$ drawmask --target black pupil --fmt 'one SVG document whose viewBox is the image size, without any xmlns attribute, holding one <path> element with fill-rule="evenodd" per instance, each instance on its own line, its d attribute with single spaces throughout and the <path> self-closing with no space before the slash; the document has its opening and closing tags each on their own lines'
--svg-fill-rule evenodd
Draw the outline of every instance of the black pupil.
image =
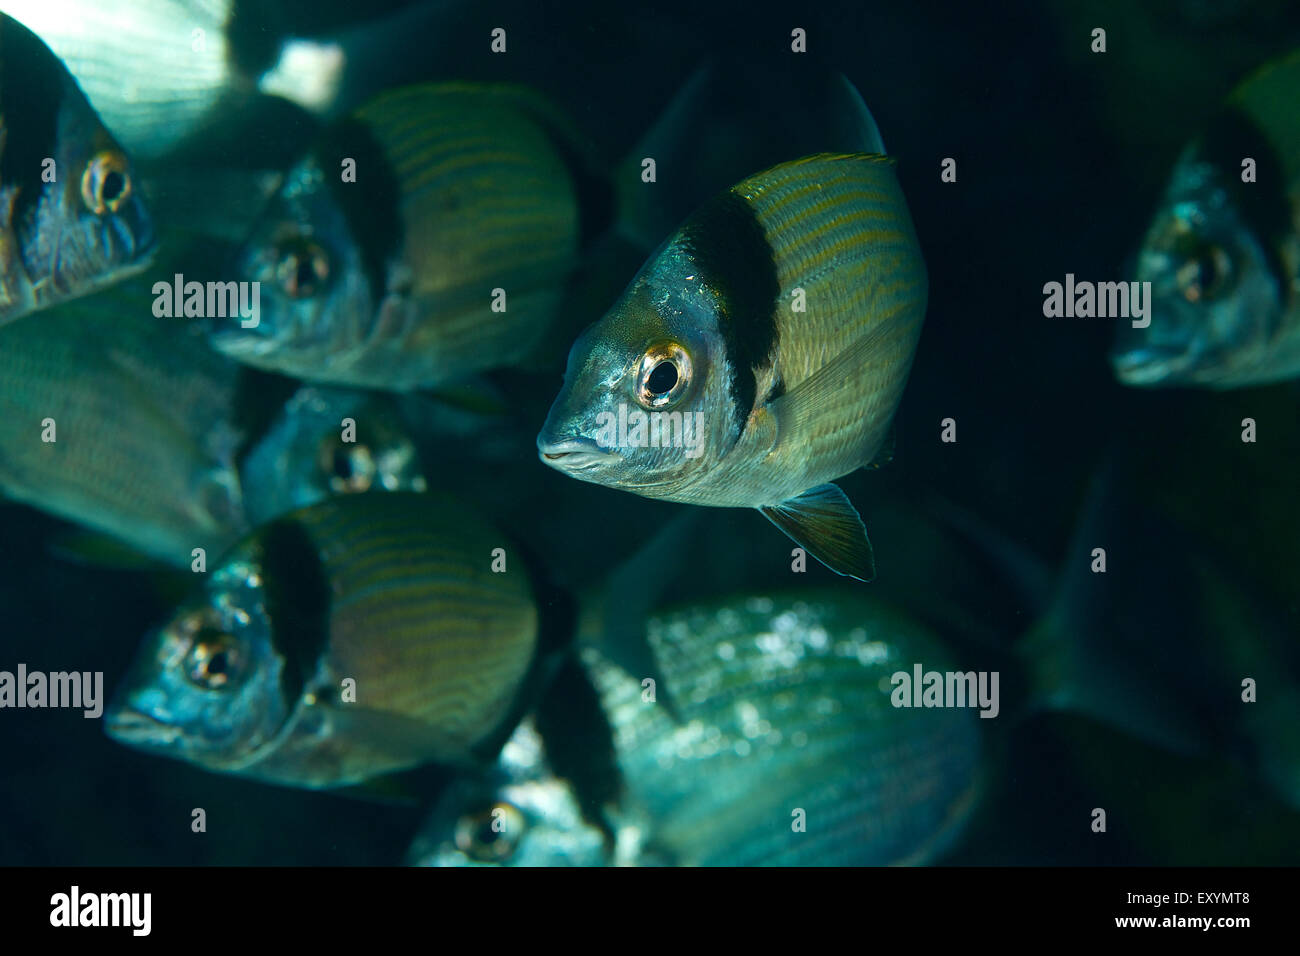
<svg viewBox="0 0 1300 956">
<path fill-rule="evenodd" d="M 219 651 L 211 657 L 206 668 L 209 675 L 220 676 L 226 673 L 228 664 L 226 651 Z"/>
<path fill-rule="evenodd" d="M 314 281 L 316 276 L 310 256 L 302 255 L 297 256 L 297 267 L 295 281 L 299 288 L 309 288 Z"/>
<path fill-rule="evenodd" d="M 501 834 L 493 829 L 491 820 L 486 820 L 480 828 L 479 837 L 479 842 L 485 846 L 490 846 L 497 841 Z"/>
<path fill-rule="evenodd" d="M 1212 252 L 1207 251 L 1198 258 L 1198 276 L 1201 289 L 1211 289 L 1219 279 L 1216 258 Z"/>
<path fill-rule="evenodd" d="M 334 457 L 334 470 L 337 477 L 344 479 L 350 479 L 353 475 L 352 458 L 347 449 L 340 448 L 335 450 Z"/>
<path fill-rule="evenodd" d="M 114 171 L 109 173 L 103 178 L 101 189 L 101 196 L 104 201 L 111 202 L 117 199 L 122 193 L 125 187 L 125 178 L 119 173 Z"/>
<path fill-rule="evenodd" d="M 657 365 L 650 374 L 647 380 L 647 388 L 652 394 L 661 395 L 669 391 L 676 385 L 678 378 L 676 366 L 671 361 L 664 361 Z"/>
</svg>

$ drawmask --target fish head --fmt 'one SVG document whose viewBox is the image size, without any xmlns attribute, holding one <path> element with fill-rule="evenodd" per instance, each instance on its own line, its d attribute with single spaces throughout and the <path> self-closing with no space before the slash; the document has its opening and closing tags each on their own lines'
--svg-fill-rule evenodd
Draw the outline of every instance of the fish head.
<svg viewBox="0 0 1300 956">
<path fill-rule="evenodd" d="M 186 760 L 211 769 L 235 769 L 248 762 L 275 737 L 290 715 L 291 707 L 285 696 L 285 663 L 272 645 L 269 619 L 264 607 L 260 571 L 246 559 L 235 559 L 218 570 L 200 598 L 182 606 L 166 624 L 148 636 L 106 716 L 107 733 L 116 740 L 135 747 Z"/>
<path fill-rule="evenodd" d="M 504 747 L 497 765 L 481 773 L 462 775 L 446 788 L 407 855 L 414 865 L 449 867 L 510 866 L 606 866 L 610 856 L 607 839 L 599 827 L 585 820 L 573 785 L 555 775 L 545 757 L 540 735 L 530 717 L 520 724 Z"/>
<path fill-rule="evenodd" d="M 735 439 L 726 348 L 716 326 L 715 307 L 706 289 L 690 286 L 684 279 L 685 291 L 647 280 L 636 280 L 620 302 L 578 338 L 569 355 L 564 384 L 536 441 L 542 462 L 578 479 L 658 498 L 687 485 L 705 473 Z"/>
<path fill-rule="evenodd" d="M 345 216 L 316 160 L 310 157 L 290 171 L 237 256 L 237 273 L 256 290 L 256 317 L 232 316 L 210 319 L 207 329 L 213 347 L 233 358 L 263 368 L 295 374 L 313 371 L 319 374 L 328 358 L 354 344 L 358 329 L 373 312 L 373 302 L 364 272 L 361 253 L 353 238 Z"/>
<path fill-rule="evenodd" d="M 156 243 L 154 224 L 141 195 L 137 174 L 127 153 L 104 126 L 64 65 L 36 35 L 8 16 L 0 15 L 0 60 L 7 105 L 0 123 L 0 152 L 5 162 L 5 181 L 0 196 L 5 237 L 0 286 L 0 319 L 8 319 L 89 293 L 144 268 L 151 261 Z"/>
<path fill-rule="evenodd" d="M 428 481 L 413 437 L 388 399 L 350 390 L 305 386 L 291 397 L 271 431 L 247 454 L 243 466 L 243 485 L 250 490 L 248 507 L 254 521 L 258 523 L 337 495 L 379 491 L 426 491 Z"/>
<path fill-rule="evenodd" d="M 39 308 L 84 295 L 142 270 L 152 261 L 156 248 L 155 224 L 142 196 L 138 176 L 128 155 L 101 126 L 84 100 L 68 99 L 59 113 L 58 145 L 52 157 L 57 180 L 40 193 L 29 216 L 18 212 L 25 201 L 21 191 L 15 205 L 24 269 L 32 279 L 32 307 Z M 97 131 L 88 137 L 83 131 L 92 123 Z"/>
<path fill-rule="evenodd" d="M 511 866 L 524 867 L 557 866 L 598 866 L 607 864 L 607 843 L 599 828 L 583 820 L 576 798 L 569 784 L 553 777 L 493 789 L 480 781 L 461 780 L 451 785 L 432 815 L 427 831 L 412 849 L 412 860 L 419 865 L 446 867 Z"/>
<path fill-rule="evenodd" d="M 1270 267 L 1265 244 L 1246 220 L 1210 164 L 1187 160 L 1180 165 L 1164 201 L 1151 224 L 1138 255 L 1136 280 L 1150 283 L 1149 325 L 1142 329 L 1123 325 L 1111 359 L 1118 378 L 1125 384 L 1139 386 L 1210 384 L 1229 379 L 1268 359 L 1269 343 L 1283 314 L 1282 290 Z"/>
</svg>

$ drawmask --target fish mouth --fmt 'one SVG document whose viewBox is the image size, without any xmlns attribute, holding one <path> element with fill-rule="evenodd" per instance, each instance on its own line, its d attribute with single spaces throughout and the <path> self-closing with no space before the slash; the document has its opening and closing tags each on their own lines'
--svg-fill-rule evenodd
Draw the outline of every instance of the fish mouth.
<svg viewBox="0 0 1300 956">
<path fill-rule="evenodd" d="M 620 461 L 623 457 L 616 452 L 604 449 L 591 439 L 583 438 L 570 438 L 552 442 L 540 436 L 537 443 L 540 458 L 551 466 L 565 471 L 584 470 Z"/>
<path fill-rule="evenodd" d="M 125 743 L 152 746 L 167 745 L 179 738 L 181 733 L 179 728 L 159 721 L 148 715 L 129 707 L 123 707 L 109 713 L 105 718 L 105 729 L 110 736 Z"/>
<path fill-rule="evenodd" d="M 1138 386 L 1156 385 L 1186 372 L 1193 365 L 1194 355 L 1188 351 L 1169 347 L 1146 345 L 1111 354 L 1111 362 L 1117 377 L 1124 384 Z"/>
</svg>

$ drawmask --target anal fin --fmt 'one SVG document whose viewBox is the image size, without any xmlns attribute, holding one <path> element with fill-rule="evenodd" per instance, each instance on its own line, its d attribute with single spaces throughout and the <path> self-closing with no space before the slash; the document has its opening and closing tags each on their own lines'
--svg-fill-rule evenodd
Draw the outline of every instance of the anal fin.
<svg viewBox="0 0 1300 956">
<path fill-rule="evenodd" d="M 768 519 L 815 558 L 836 573 L 869 582 L 876 576 L 873 551 L 860 516 L 842 490 L 831 482 L 816 487 L 778 505 L 758 508 Z"/>
</svg>

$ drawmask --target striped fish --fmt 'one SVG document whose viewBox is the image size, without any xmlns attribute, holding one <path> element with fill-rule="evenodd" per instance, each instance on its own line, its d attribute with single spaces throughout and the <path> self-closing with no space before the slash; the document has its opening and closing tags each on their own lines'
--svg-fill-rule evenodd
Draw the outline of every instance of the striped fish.
<svg viewBox="0 0 1300 956">
<path fill-rule="evenodd" d="M 0 494 L 116 537 L 140 552 L 175 566 L 189 566 L 196 546 L 219 555 L 246 533 L 241 486 L 234 459 L 243 434 L 231 413 L 241 367 L 213 353 L 193 327 L 157 320 L 150 314 L 148 285 L 132 280 L 110 290 L 58 306 L 39 316 L 0 327 Z"/>
<path fill-rule="evenodd" d="M 875 599 L 813 590 L 767 596 L 741 595 L 656 613 L 647 621 L 647 637 L 663 675 L 658 701 L 648 700 L 641 676 L 625 671 L 592 646 L 582 648 L 581 661 L 612 735 L 616 798 L 601 801 L 550 766 L 534 729 L 521 725 L 491 775 L 465 778 L 448 790 L 408 855 L 415 865 L 597 865 L 794 866 L 920 864 L 932 861 L 952 845 L 976 806 L 984 781 L 981 722 L 971 709 L 894 707 L 892 674 L 915 667 L 943 671 L 951 666 L 945 646 L 903 613 Z M 582 750 L 602 751 L 594 720 L 582 720 Z M 666 691 L 679 704 L 680 721 L 670 716 L 661 700 Z"/>
<path fill-rule="evenodd" d="M 872 462 L 881 453 L 912 362 L 927 300 L 927 275 L 892 160 L 879 154 L 820 154 L 782 164 L 745 180 L 702 207 L 645 265 L 613 308 L 578 339 L 570 354 L 565 383 L 537 440 L 542 460 L 574 477 L 651 497 L 708 506 L 756 508 L 832 570 L 868 581 L 874 576 L 874 559 L 861 518 L 833 480 Z"/>
<path fill-rule="evenodd" d="M 508 543 L 491 525 L 442 497 L 401 492 L 354 495 L 331 499 L 265 525 L 230 553 L 192 600 L 147 641 L 108 715 L 108 733 L 123 742 L 207 767 L 283 784 L 317 789 L 348 785 L 427 762 L 469 762 L 500 745 L 522 713 L 519 705 L 543 664 L 545 639 L 531 581 L 522 561 L 508 554 L 505 572 L 494 573 L 492 551 Z"/>
<path fill-rule="evenodd" d="M 578 201 L 579 165 L 572 163 L 566 124 L 539 97 L 511 87 L 440 84 L 404 88 L 382 94 L 328 132 L 290 173 L 240 257 L 242 278 L 261 282 L 261 316 L 257 328 L 243 328 L 237 320 L 222 320 L 212 329 L 215 346 L 243 362 L 315 381 L 396 390 L 415 390 L 523 359 L 544 336 L 582 243 L 584 223 Z M 344 175 L 355 161 L 355 182 Z"/>
</svg>

